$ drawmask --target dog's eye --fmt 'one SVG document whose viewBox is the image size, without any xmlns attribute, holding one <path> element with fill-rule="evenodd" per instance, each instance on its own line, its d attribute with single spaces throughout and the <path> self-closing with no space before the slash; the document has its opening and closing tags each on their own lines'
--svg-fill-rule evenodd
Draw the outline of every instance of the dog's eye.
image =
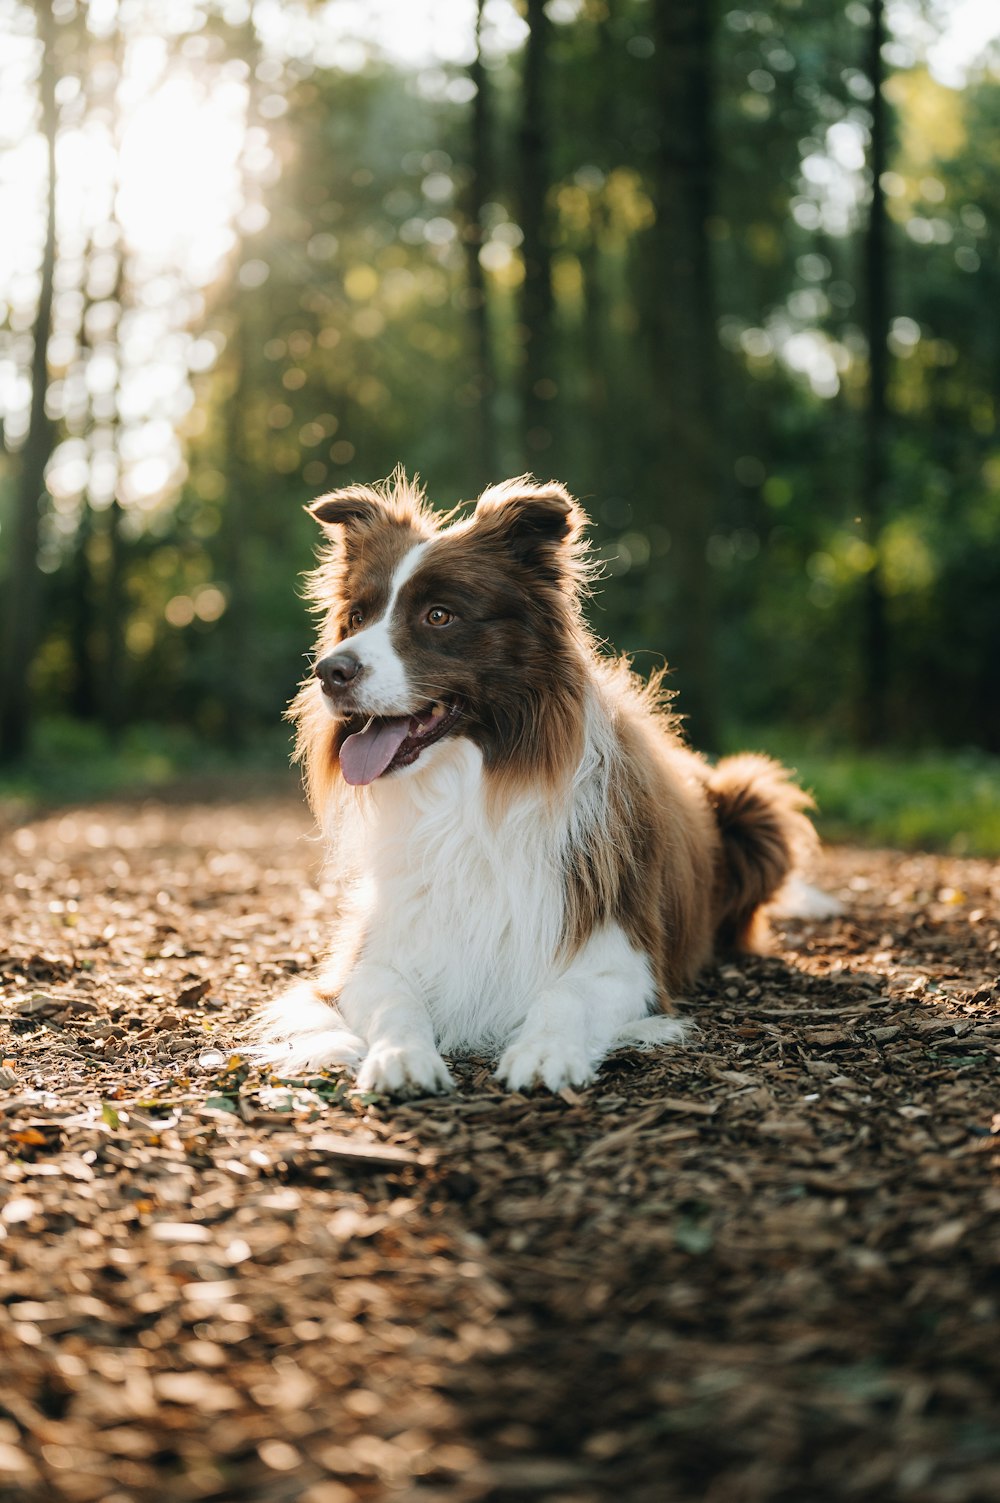
<svg viewBox="0 0 1000 1503">
<path fill-rule="evenodd" d="M 354 609 L 349 613 L 348 620 L 349 630 L 356 631 L 363 625 L 364 617 L 362 610 Z"/>
<path fill-rule="evenodd" d="M 445 626 L 454 620 L 454 614 L 444 607 L 436 606 L 430 608 L 425 614 L 423 619 L 426 624 L 435 627 Z"/>
</svg>

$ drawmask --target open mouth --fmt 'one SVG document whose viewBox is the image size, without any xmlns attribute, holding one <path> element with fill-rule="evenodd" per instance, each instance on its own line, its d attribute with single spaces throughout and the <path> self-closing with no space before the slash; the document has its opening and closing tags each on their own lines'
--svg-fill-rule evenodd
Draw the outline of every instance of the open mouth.
<svg viewBox="0 0 1000 1503">
<path fill-rule="evenodd" d="M 444 737 L 454 727 L 462 713 L 459 700 L 433 702 L 413 714 L 395 717 L 372 717 L 347 736 L 340 748 L 339 756 L 341 771 L 346 781 L 353 786 L 364 786 L 387 773 L 413 763 L 426 748 Z"/>
</svg>

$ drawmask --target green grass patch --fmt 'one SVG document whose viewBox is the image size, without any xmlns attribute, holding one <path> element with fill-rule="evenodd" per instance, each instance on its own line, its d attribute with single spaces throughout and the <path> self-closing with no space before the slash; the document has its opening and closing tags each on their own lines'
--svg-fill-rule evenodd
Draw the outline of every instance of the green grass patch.
<svg viewBox="0 0 1000 1503">
<path fill-rule="evenodd" d="M 58 806 L 145 793 L 191 790 L 192 796 L 224 792 L 233 782 L 295 786 L 295 775 L 288 772 L 291 733 L 281 725 L 264 734 L 253 730 L 246 746 L 234 750 L 210 742 L 184 727 L 141 724 L 130 726 L 114 739 L 93 723 L 53 718 L 41 722 L 35 729 L 30 754 L 18 765 L 0 769 L 0 805 L 7 816 L 51 806 Z"/>
<path fill-rule="evenodd" d="M 747 733 L 727 739 L 730 749 L 765 750 L 796 770 L 802 783 L 814 794 L 818 807 L 817 823 L 823 838 L 914 849 L 940 850 L 957 855 L 1000 856 L 1000 759 L 979 751 L 904 753 L 816 747 L 783 733 Z"/>
</svg>

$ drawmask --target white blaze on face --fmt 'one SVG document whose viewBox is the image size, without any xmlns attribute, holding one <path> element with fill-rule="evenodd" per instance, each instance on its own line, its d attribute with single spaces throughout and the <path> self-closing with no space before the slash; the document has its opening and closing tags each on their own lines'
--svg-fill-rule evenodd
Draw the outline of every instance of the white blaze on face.
<svg viewBox="0 0 1000 1503">
<path fill-rule="evenodd" d="M 394 647 L 392 637 L 394 611 L 399 594 L 419 565 L 429 545 L 425 542 L 414 545 L 398 564 L 391 581 L 388 601 L 382 615 L 376 622 L 344 640 L 341 646 L 356 655 L 364 670 L 357 697 L 359 712 L 382 716 L 407 714 L 417 708 L 413 689 L 410 685 L 405 664 Z"/>
</svg>

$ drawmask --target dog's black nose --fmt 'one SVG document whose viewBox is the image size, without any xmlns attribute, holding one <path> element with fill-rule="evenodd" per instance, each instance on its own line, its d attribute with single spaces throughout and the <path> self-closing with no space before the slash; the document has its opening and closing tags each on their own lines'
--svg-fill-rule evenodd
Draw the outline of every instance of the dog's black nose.
<svg viewBox="0 0 1000 1503">
<path fill-rule="evenodd" d="M 362 671 L 362 665 L 359 659 L 349 650 L 340 650 L 329 655 L 318 662 L 314 670 L 321 683 L 323 692 L 330 696 L 336 696 L 356 679 Z"/>
</svg>

